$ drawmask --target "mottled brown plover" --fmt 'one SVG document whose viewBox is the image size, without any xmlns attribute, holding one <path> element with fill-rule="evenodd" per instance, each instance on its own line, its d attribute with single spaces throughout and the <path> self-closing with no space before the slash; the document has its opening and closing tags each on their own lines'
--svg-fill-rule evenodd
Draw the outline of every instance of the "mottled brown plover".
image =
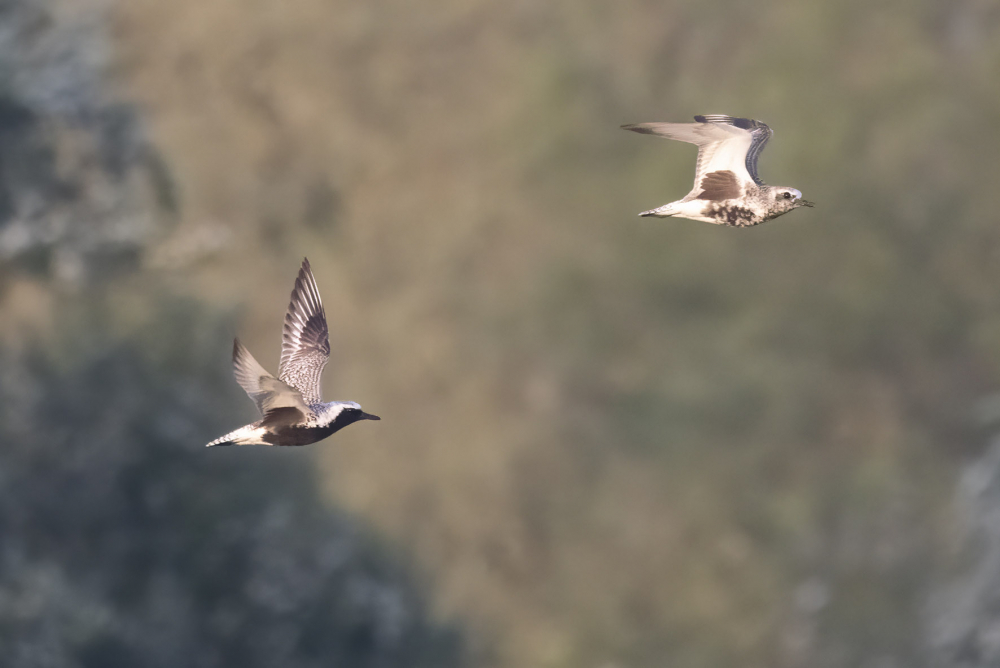
<svg viewBox="0 0 1000 668">
<path fill-rule="evenodd" d="M 638 214 L 642 216 L 677 217 L 738 227 L 754 226 L 803 206 L 812 207 L 813 203 L 803 200 L 801 192 L 795 188 L 768 186 L 757 175 L 757 159 L 773 132 L 766 124 L 756 120 L 719 115 L 694 116 L 696 123 L 647 123 L 623 125 L 622 129 L 693 143 L 699 147 L 694 187 L 683 199 Z"/>
<path fill-rule="evenodd" d="M 380 420 L 378 416 L 364 413 L 358 403 L 341 401 L 325 402 L 321 400 L 321 375 L 330 355 L 327 321 L 317 286 L 308 261 L 304 259 L 293 289 L 284 324 L 278 377 L 271 376 L 238 340 L 234 340 L 233 354 L 234 374 L 237 381 L 256 403 L 262 419 L 233 431 L 211 442 L 206 446 L 253 445 L 300 446 L 316 442 L 359 420 Z"/>
</svg>

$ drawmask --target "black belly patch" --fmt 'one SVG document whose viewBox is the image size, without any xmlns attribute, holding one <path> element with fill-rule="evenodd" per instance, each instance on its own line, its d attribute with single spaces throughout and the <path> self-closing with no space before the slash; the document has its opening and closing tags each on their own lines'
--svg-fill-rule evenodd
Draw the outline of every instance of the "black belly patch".
<svg viewBox="0 0 1000 668">
<path fill-rule="evenodd" d="M 270 445 L 283 446 L 299 446 L 311 444 L 323 439 L 358 420 L 362 414 L 360 410 L 349 408 L 342 410 L 330 424 L 323 426 L 310 427 L 304 426 L 304 415 L 295 407 L 280 407 L 268 412 L 261 424 L 267 431 L 261 439 Z"/>
<path fill-rule="evenodd" d="M 266 432 L 262 440 L 272 445 L 281 446 L 299 446 L 311 444 L 323 439 L 335 432 L 337 428 L 332 426 L 311 428 L 287 426 L 283 426 L 275 430 Z"/>
</svg>

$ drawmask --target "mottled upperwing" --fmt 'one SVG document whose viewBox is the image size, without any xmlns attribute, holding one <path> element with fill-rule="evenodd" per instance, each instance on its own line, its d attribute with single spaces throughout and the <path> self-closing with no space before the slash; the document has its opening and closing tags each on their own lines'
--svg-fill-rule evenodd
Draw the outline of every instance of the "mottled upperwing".
<svg viewBox="0 0 1000 668">
<path fill-rule="evenodd" d="M 330 348 L 327 321 L 318 289 L 307 258 L 304 260 L 293 289 L 283 328 L 282 350 L 279 367 L 279 379 L 301 392 L 306 404 L 313 405 L 321 402 L 321 375 L 330 355 Z"/>
</svg>

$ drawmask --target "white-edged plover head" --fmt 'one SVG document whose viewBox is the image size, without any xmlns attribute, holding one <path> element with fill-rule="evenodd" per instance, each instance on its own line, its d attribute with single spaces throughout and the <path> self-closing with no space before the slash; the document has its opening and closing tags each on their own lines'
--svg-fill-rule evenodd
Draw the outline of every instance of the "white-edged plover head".
<svg viewBox="0 0 1000 668">
<path fill-rule="evenodd" d="M 621 126 L 625 129 L 695 144 L 699 147 L 693 189 L 682 199 L 639 214 L 641 216 L 678 217 L 739 227 L 755 226 L 799 207 L 812 207 L 813 203 L 804 200 L 799 190 L 787 187 L 768 186 L 758 177 L 756 161 L 773 132 L 766 124 L 757 120 L 720 115 L 695 116 L 695 123 L 645 123 Z"/>
<path fill-rule="evenodd" d="M 234 339 L 233 354 L 234 374 L 237 381 L 256 404 L 263 418 L 233 431 L 211 442 L 206 446 L 255 445 L 295 446 L 314 443 L 355 422 L 362 420 L 380 420 L 378 416 L 365 413 L 357 403 L 348 401 L 323 402 L 321 398 L 321 375 L 331 353 L 327 321 L 318 289 L 308 259 L 304 259 L 293 289 L 284 324 L 278 378 L 274 377 L 260 365 L 238 339 Z"/>
</svg>

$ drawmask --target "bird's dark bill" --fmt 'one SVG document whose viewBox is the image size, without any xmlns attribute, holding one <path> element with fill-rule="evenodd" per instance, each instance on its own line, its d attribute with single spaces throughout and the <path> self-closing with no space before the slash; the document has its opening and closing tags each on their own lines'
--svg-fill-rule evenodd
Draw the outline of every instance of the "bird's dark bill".
<svg viewBox="0 0 1000 668">
<path fill-rule="evenodd" d="M 803 206 L 810 207 L 814 207 L 815 205 L 814 203 L 809 201 L 803 200 L 799 200 L 799 204 Z"/>
<path fill-rule="evenodd" d="M 379 416 L 362 412 L 361 411 L 359 419 L 364 420 L 375 420 L 377 421 L 381 419 Z"/>
</svg>

